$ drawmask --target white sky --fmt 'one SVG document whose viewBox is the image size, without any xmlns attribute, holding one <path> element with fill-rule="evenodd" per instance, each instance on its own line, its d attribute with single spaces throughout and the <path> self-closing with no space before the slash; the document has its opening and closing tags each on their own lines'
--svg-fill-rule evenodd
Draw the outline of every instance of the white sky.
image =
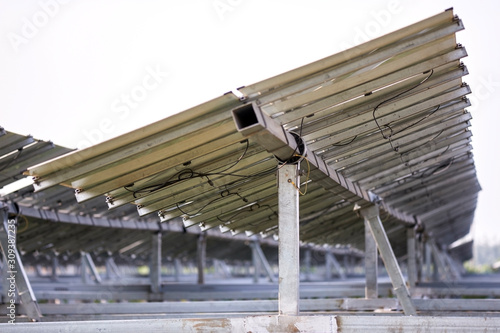
<svg viewBox="0 0 500 333">
<path fill-rule="evenodd" d="M 496 172 L 499 168 L 500 160 L 496 155 L 500 117 L 496 106 L 500 105 L 499 30 L 495 22 L 500 11 L 500 2 L 494 0 L 486 1 L 421 1 L 392 0 L 352 1 L 230 0 L 162 1 L 60 0 L 16 1 L 0 0 L 0 123 L 6 130 L 35 137 L 69 147 L 84 147 L 135 129 L 214 98 L 237 87 L 253 83 L 341 51 L 347 45 L 354 45 L 398 29 L 453 7 L 455 13 L 464 21 L 465 31 L 458 33 L 457 41 L 465 46 L 469 54 L 464 60 L 471 74 L 463 79 L 472 87 L 474 105 L 469 110 L 473 116 L 472 130 L 475 161 L 482 189 L 472 234 L 478 242 L 495 241 L 500 245 L 500 224 L 494 210 L 500 181 Z"/>
</svg>

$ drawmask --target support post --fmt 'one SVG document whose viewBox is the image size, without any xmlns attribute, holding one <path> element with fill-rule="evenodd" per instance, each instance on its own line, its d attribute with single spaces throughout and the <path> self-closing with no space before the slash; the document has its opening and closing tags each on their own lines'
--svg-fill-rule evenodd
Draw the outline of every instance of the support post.
<svg viewBox="0 0 500 333">
<path fill-rule="evenodd" d="M 428 241 L 427 240 L 424 244 L 425 254 L 425 279 L 427 282 L 431 281 L 431 272 L 432 260 L 431 247 Z"/>
<path fill-rule="evenodd" d="M 105 260 L 105 280 L 111 280 L 112 270 L 110 262 L 111 257 L 107 257 Z"/>
<path fill-rule="evenodd" d="M 101 279 L 99 274 L 97 271 L 96 267 L 92 258 L 90 254 L 89 253 L 85 253 L 85 260 L 88 267 L 94 278 L 95 282 L 99 284 L 101 283 Z"/>
<path fill-rule="evenodd" d="M 122 277 L 121 276 L 120 272 L 113 258 L 114 257 L 108 256 L 105 261 L 106 271 L 106 279 L 109 280 L 111 279 L 111 275 L 113 274 L 118 278 Z"/>
<path fill-rule="evenodd" d="M 407 255 L 408 259 L 407 263 L 408 267 L 408 280 L 410 288 L 415 287 L 417 279 L 417 268 L 416 255 L 415 232 L 415 228 L 407 228 Z"/>
<path fill-rule="evenodd" d="M 260 262 L 258 256 L 257 251 L 254 245 L 254 242 L 251 242 L 250 245 L 252 253 L 252 263 L 254 268 L 253 281 L 255 284 L 259 283 L 260 271 Z"/>
<path fill-rule="evenodd" d="M 365 290 L 365 299 L 374 299 L 378 298 L 378 257 L 377 246 L 373 237 L 371 233 L 370 228 L 366 220 L 364 221 L 365 229 L 365 277 L 366 281 Z"/>
<path fill-rule="evenodd" d="M 35 272 L 37 277 L 43 277 L 42 269 L 40 264 L 35 264 L 34 266 Z"/>
<path fill-rule="evenodd" d="M 80 255 L 81 255 L 80 270 L 82 281 L 82 283 L 87 284 L 89 284 L 89 277 L 87 271 L 87 264 L 85 254 L 86 256 L 85 252 L 81 252 Z"/>
<path fill-rule="evenodd" d="M 152 234 L 152 245 L 151 249 L 152 253 L 151 258 L 151 266 L 150 273 L 151 291 L 154 293 L 159 293 L 161 290 L 161 267 L 162 263 L 161 259 L 162 249 L 162 235 L 161 231 L 159 231 Z"/>
<path fill-rule="evenodd" d="M 51 275 L 51 279 L 52 281 L 56 281 L 58 280 L 58 276 L 57 271 L 59 264 L 57 255 L 54 253 L 52 258 L 51 259 L 51 270 L 52 268 Z"/>
<path fill-rule="evenodd" d="M 461 279 L 461 274 L 460 269 L 456 262 L 456 261 L 453 260 L 447 252 L 446 250 L 442 250 L 444 251 L 442 253 L 447 264 L 450 269 L 451 274 L 455 280 L 457 280 Z"/>
<path fill-rule="evenodd" d="M 259 267 L 263 267 L 265 270 L 268 277 L 269 282 L 274 282 L 274 273 L 261 248 L 260 244 L 257 239 L 253 239 L 251 245 L 253 247 L 253 251 L 255 251 L 255 255 L 260 264 Z"/>
<path fill-rule="evenodd" d="M 343 265 L 345 269 L 346 273 L 347 274 L 351 274 L 353 270 L 351 266 L 350 256 L 346 255 L 343 258 Z"/>
<path fill-rule="evenodd" d="M 451 280 L 446 269 L 446 267 L 440 252 L 434 240 L 431 240 L 430 242 L 432 254 L 434 261 L 435 265 L 434 266 L 434 270 L 435 276 L 440 278 L 443 281 Z"/>
<path fill-rule="evenodd" d="M 279 287 L 278 306 L 280 315 L 299 315 L 299 283 L 300 273 L 299 240 L 299 192 L 295 186 L 300 185 L 299 168 L 298 164 L 286 164 L 279 167 L 278 175 L 278 198 L 279 216 L 278 220 L 279 234 Z"/>
<path fill-rule="evenodd" d="M 41 313 L 34 293 L 26 273 L 20 256 L 16 246 L 11 245 L 16 244 L 17 226 L 17 221 L 13 224 L 13 220 L 9 220 L 7 211 L 0 207 L 0 247 L 3 257 L 6 258 L 4 268 L 8 275 L 8 278 L 14 277 L 17 293 L 26 311 L 28 317 L 33 321 L 40 321 Z"/>
<path fill-rule="evenodd" d="M 175 281 L 178 282 L 180 281 L 180 276 L 182 273 L 182 267 L 181 260 L 178 258 L 174 258 L 174 263 L 175 277 Z"/>
<path fill-rule="evenodd" d="M 403 310 L 406 315 L 416 315 L 416 310 L 413 304 L 399 266 L 379 216 L 379 206 L 373 205 L 360 210 L 360 212 L 369 226 L 378 248 L 381 256 L 390 278 L 396 295 L 402 306 Z"/>
<path fill-rule="evenodd" d="M 304 266 L 305 270 L 305 281 L 310 281 L 311 279 L 311 250 L 312 249 L 308 248 L 306 249 L 305 250 Z"/>
<path fill-rule="evenodd" d="M 197 244 L 197 266 L 198 278 L 197 283 L 200 284 L 204 284 L 205 282 L 204 272 L 205 268 L 206 254 L 206 236 L 204 232 L 203 232 L 199 234 Z"/>
<path fill-rule="evenodd" d="M 326 258 L 327 274 L 327 278 L 328 280 L 332 279 L 332 268 L 334 268 L 338 275 L 339 275 L 340 279 L 344 280 L 346 279 L 346 275 L 336 258 L 332 252 L 329 251 L 325 253 Z"/>
<path fill-rule="evenodd" d="M 424 243 L 422 242 L 420 237 L 416 237 L 416 250 L 417 270 L 417 283 L 421 281 L 423 281 L 424 261 Z"/>
</svg>

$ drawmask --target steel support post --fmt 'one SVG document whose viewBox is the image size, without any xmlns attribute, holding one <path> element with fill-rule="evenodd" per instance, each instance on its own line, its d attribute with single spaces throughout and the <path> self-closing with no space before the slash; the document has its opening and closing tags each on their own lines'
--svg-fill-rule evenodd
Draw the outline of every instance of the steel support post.
<svg viewBox="0 0 500 333">
<path fill-rule="evenodd" d="M 197 268 L 198 276 L 197 283 L 200 284 L 204 284 L 205 282 L 204 272 L 205 268 L 206 256 L 206 236 L 203 232 L 199 234 L 197 244 Z"/>
<path fill-rule="evenodd" d="M 279 167 L 278 175 L 278 198 L 279 216 L 278 220 L 279 234 L 279 287 L 278 306 L 280 315 L 299 315 L 299 281 L 300 277 L 299 226 L 299 192 L 295 186 L 300 185 L 299 168 L 298 164 L 286 164 Z"/>
<path fill-rule="evenodd" d="M 82 283 L 87 284 L 90 282 L 87 270 L 87 265 L 85 256 L 85 252 L 81 252 L 80 273 L 81 273 Z"/>
<path fill-rule="evenodd" d="M 365 289 L 365 299 L 374 299 L 378 298 L 378 255 L 377 246 L 371 232 L 367 221 L 365 220 L 364 224 L 365 226 L 365 278 L 366 282 Z"/>
<path fill-rule="evenodd" d="M 417 279 L 417 270 L 416 253 L 415 232 L 415 228 L 407 228 L 407 255 L 408 259 L 407 263 L 408 267 L 408 281 L 410 287 L 415 287 Z"/>
<path fill-rule="evenodd" d="M 416 250 L 417 270 L 417 282 L 423 281 L 423 272 L 424 268 L 423 255 L 424 249 L 423 244 L 417 237 L 416 240 Z"/>
<path fill-rule="evenodd" d="M 34 266 L 35 272 L 37 277 L 43 277 L 41 266 L 40 264 L 35 264 Z"/>
<path fill-rule="evenodd" d="M 343 263 L 346 273 L 347 274 L 351 274 L 353 270 L 351 266 L 350 256 L 347 255 L 343 257 Z"/>
<path fill-rule="evenodd" d="M 424 244 L 425 258 L 425 281 L 429 282 L 432 278 L 431 272 L 432 260 L 432 256 L 431 247 L 428 241 L 427 240 Z"/>
<path fill-rule="evenodd" d="M 182 273 L 182 266 L 181 261 L 179 258 L 175 258 L 174 261 L 175 279 L 176 282 L 179 282 L 180 280 L 180 276 Z"/>
<path fill-rule="evenodd" d="M 110 262 L 111 257 L 107 257 L 105 260 L 105 280 L 111 280 L 112 270 Z"/>
<path fill-rule="evenodd" d="M 9 223 L 8 214 L 6 210 L 0 207 L 0 247 L 3 257 L 7 259 L 3 268 L 7 274 L 9 278 L 13 277 L 16 285 L 16 290 L 29 318 L 33 321 L 39 321 L 41 317 L 41 313 L 34 293 L 32 289 L 26 273 L 20 256 L 16 246 L 12 246 L 16 243 L 17 228 L 16 223 Z"/>
<path fill-rule="evenodd" d="M 154 293 L 159 293 L 161 290 L 161 270 L 162 262 L 161 258 L 162 250 L 162 232 L 156 232 L 152 234 L 151 251 L 151 262 L 150 275 L 151 291 Z"/>
<path fill-rule="evenodd" d="M 259 242 L 257 241 L 259 240 L 253 240 L 252 242 L 253 252 L 254 250 L 257 257 L 257 258 L 261 265 L 259 266 L 264 268 L 268 277 L 269 281 L 270 282 L 274 282 L 274 273 L 268 261 L 263 252 Z"/>
<path fill-rule="evenodd" d="M 106 279 L 109 280 L 110 280 L 112 275 L 115 275 L 115 277 L 120 278 L 121 276 L 120 272 L 113 258 L 114 257 L 108 256 L 105 261 L 106 273 Z"/>
<path fill-rule="evenodd" d="M 311 279 L 311 249 L 309 248 L 308 247 L 305 251 L 304 263 L 305 273 L 305 281 L 310 281 Z"/>
<path fill-rule="evenodd" d="M 58 276 L 57 272 L 59 265 L 58 258 L 56 254 L 54 253 L 53 257 L 51 259 L 51 279 L 52 281 L 56 281 L 58 280 Z"/>
<path fill-rule="evenodd" d="M 254 245 L 254 242 L 251 242 L 250 245 L 252 253 L 252 262 L 254 269 L 253 279 L 253 283 L 259 283 L 260 272 L 260 268 L 261 264 L 258 257 L 257 251 Z"/>
<path fill-rule="evenodd" d="M 435 277 L 438 277 L 443 281 L 451 280 L 448 273 L 442 256 L 434 240 L 431 240 L 430 242 L 432 254 L 435 263 L 434 268 Z"/>
<path fill-rule="evenodd" d="M 409 292 L 397 261 L 382 223 L 379 217 L 379 206 L 374 205 L 360 210 L 360 212 L 369 226 L 378 248 L 383 261 L 392 283 L 395 292 L 402 306 L 403 310 L 406 315 L 416 315 L 416 310 L 410 297 Z"/>
<path fill-rule="evenodd" d="M 101 278 L 97 270 L 93 260 L 90 254 L 89 253 L 85 253 L 85 260 L 86 264 L 90 270 L 91 273 L 94 278 L 95 282 L 99 284 L 101 283 Z"/>
<path fill-rule="evenodd" d="M 338 275 L 339 275 L 340 279 L 344 280 L 346 279 L 346 275 L 333 253 L 329 252 L 326 252 L 325 256 L 326 260 L 327 272 L 327 280 L 332 279 L 333 274 L 332 273 L 332 268 L 334 268 Z"/>
<path fill-rule="evenodd" d="M 447 250 L 443 250 L 442 253 L 443 256 L 445 261 L 447 264 L 450 270 L 450 272 L 454 279 L 457 280 L 461 278 L 461 273 L 459 267 L 457 267 L 457 264 L 450 256 L 446 251 Z"/>
</svg>

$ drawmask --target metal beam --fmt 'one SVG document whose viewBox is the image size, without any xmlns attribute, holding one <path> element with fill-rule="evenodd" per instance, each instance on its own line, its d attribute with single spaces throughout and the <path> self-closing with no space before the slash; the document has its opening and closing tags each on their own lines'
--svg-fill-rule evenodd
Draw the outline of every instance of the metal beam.
<svg viewBox="0 0 500 333">
<path fill-rule="evenodd" d="M 278 188 L 279 216 L 278 220 L 279 226 L 279 315 L 299 315 L 299 280 L 300 276 L 299 215 L 299 192 L 294 184 L 300 184 L 299 167 L 297 164 L 285 164 L 280 166 L 278 173 Z"/>
<path fill-rule="evenodd" d="M 407 251 L 408 263 L 407 261 L 408 269 L 408 278 L 409 286 L 413 288 L 416 284 L 417 278 L 417 268 L 416 255 L 415 232 L 415 228 L 407 228 Z"/>
<path fill-rule="evenodd" d="M 242 315 L 237 317 L 223 318 L 180 318 L 158 319 L 108 320 L 78 321 L 30 323 L 18 323 L 14 326 L 9 324 L 0 324 L 0 330 L 4 333 L 54 331 L 62 333 L 68 333 L 108 331 L 114 332 L 129 331 L 137 331 L 160 332 L 167 331 L 178 332 L 182 331 L 193 332 L 205 332 L 209 331 L 226 332 L 288 332 L 293 330 L 299 332 L 317 332 L 332 333 L 341 332 L 345 333 L 367 331 L 374 333 L 392 331 L 400 331 L 404 328 L 404 332 L 421 332 L 423 327 L 428 332 L 436 332 L 451 331 L 460 333 L 471 332 L 497 332 L 500 325 L 500 318 L 491 317 L 487 318 L 466 316 L 462 317 L 455 316 L 437 317 L 432 316 L 412 317 L 387 315 L 373 316 L 346 315 L 338 316 L 329 315 L 299 316 L 283 316 L 271 315 L 249 316 Z"/>
<path fill-rule="evenodd" d="M 254 268 L 253 281 L 255 283 L 259 283 L 260 271 L 260 267 L 261 263 L 259 260 L 258 256 L 257 251 L 254 245 L 254 242 L 251 242 L 250 245 L 252 253 L 252 263 Z"/>
<path fill-rule="evenodd" d="M 107 280 L 111 279 L 111 275 L 113 274 L 118 278 L 122 277 L 121 276 L 120 272 L 113 258 L 114 257 L 109 256 L 111 257 L 106 258 L 105 262 L 106 270 L 106 278 Z"/>
<path fill-rule="evenodd" d="M 429 282 L 430 281 L 432 280 L 431 270 L 432 266 L 432 256 L 431 247 L 428 241 L 427 240 L 424 244 L 425 258 L 425 281 Z"/>
<path fill-rule="evenodd" d="M 260 244 L 257 239 L 253 239 L 255 240 L 252 240 L 251 245 L 254 252 L 255 250 L 255 254 L 260 263 L 265 270 L 269 280 L 269 282 L 274 282 L 274 273 L 267 259 L 264 254 L 260 245 Z"/>
<path fill-rule="evenodd" d="M 52 258 L 51 259 L 51 280 L 53 281 L 57 281 L 58 279 L 58 275 L 57 271 L 59 266 L 59 263 L 57 255 L 54 253 Z"/>
<path fill-rule="evenodd" d="M 128 315 L 143 315 L 166 314 L 179 316 L 185 314 L 197 314 L 204 317 L 208 314 L 226 314 L 238 312 L 251 312 L 260 313 L 264 312 L 277 313 L 278 305 L 276 300 L 233 300 L 231 301 L 213 301 L 153 302 L 142 303 L 132 302 L 102 303 L 96 303 L 91 306 L 83 307 L 79 304 L 41 304 L 40 307 L 45 316 L 56 315 Z M 357 298 L 330 298 L 328 299 L 301 299 L 300 311 L 363 311 L 381 309 L 397 310 L 400 306 L 396 298 L 382 298 L 370 300 Z M 496 299 L 414 299 L 417 310 L 426 312 L 437 311 L 454 311 L 497 312 L 500 305 L 500 300 Z M 6 313 L 5 309 L 0 309 L 0 316 Z M 19 313 L 24 313 L 22 308 Z"/>
<path fill-rule="evenodd" d="M 360 212 L 368 225 L 374 238 L 392 283 L 395 292 L 402 306 L 403 310 L 406 315 L 416 315 L 416 311 L 411 299 L 399 266 L 379 216 L 379 206 L 373 205 L 366 208 L 361 209 Z"/>
<path fill-rule="evenodd" d="M 16 245 L 17 221 L 8 219 L 8 211 L 2 207 L 0 210 L 0 247 L 3 257 L 7 259 L 3 270 L 7 272 L 9 278 L 13 277 L 16 288 L 15 292 L 19 295 L 21 302 L 26 309 L 28 317 L 33 321 L 40 321 L 41 313 L 34 293 L 26 273 Z M 9 292 L 11 288 L 9 282 Z"/>
<path fill-rule="evenodd" d="M 150 274 L 151 290 L 153 293 L 157 293 L 161 291 L 161 283 L 162 285 L 161 276 L 161 270 L 162 262 L 161 258 L 162 250 L 162 235 L 161 231 L 152 234 L 151 243 L 151 263 Z"/>
<path fill-rule="evenodd" d="M 91 256 L 87 251 L 84 255 L 84 260 L 86 264 L 87 267 L 89 268 L 90 272 L 94 278 L 95 282 L 99 284 L 101 283 L 101 278 L 98 272 L 93 260 Z"/>
<path fill-rule="evenodd" d="M 365 290 L 365 299 L 374 299 L 378 298 L 378 255 L 377 246 L 373 237 L 371 233 L 370 228 L 367 221 L 364 221 L 365 241 L 365 277 L 366 281 Z"/>
<path fill-rule="evenodd" d="M 199 234 L 197 242 L 197 268 L 198 276 L 197 283 L 200 284 L 204 284 L 205 282 L 204 272 L 206 260 L 206 241 L 207 243 L 205 231 Z"/>
<path fill-rule="evenodd" d="M 459 267 L 457 267 L 457 263 L 452 259 L 446 250 L 443 250 L 442 253 L 444 259 L 450 270 L 450 272 L 454 279 L 456 280 L 461 278 L 461 273 Z"/>
<path fill-rule="evenodd" d="M 80 255 L 81 259 L 80 264 L 80 273 L 82 281 L 82 283 L 87 284 L 89 283 L 89 278 L 87 270 L 87 264 L 85 258 L 85 252 L 81 252 Z"/>
<path fill-rule="evenodd" d="M 305 272 L 305 276 L 304 280 L 307 282 L 311 280 L 311 250 L 310 248 L 306 248 L 304 254 L 305 254 L 304 263 Z"/>
<path fill-rule="evenodd" d="M 435 265 L 434 267 L 434 271 L 435 275 L 437 273 L 439 277 L 442 281 L 448 281 L 452 280 L 452 278 L 447 271 L 445 263 L 437 246 L 437 245 L 434 240 L 430 240 L 430 242 L 431 250 Z"/>
<path fill-rule="evenodd" d="M 336 271 L 340 278 L 340 279 L 345 280 L 346 278 L 346 274 L 342 268 L 332 252 L 329 251 L 325 253 L 327 272 L 327 280 L 332 279 L 332 272 L 331 268 L 333 267 Z"/>
<path fill-rule="evenodd" d="M 178 258 L 174 258 L 174 263 L 175 277 L 175 281 L 178 282 L 180 281 L 180 277 L 182 274 L 182 264 L 180 259 Z"/>
</svg>

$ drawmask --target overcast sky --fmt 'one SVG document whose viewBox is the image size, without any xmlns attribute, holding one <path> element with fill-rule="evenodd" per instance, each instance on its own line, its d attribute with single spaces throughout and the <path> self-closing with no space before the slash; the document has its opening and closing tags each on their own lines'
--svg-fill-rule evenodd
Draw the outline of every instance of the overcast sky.
<svg viewBox="0 0 500 333">
<path fill-rule="evenodd" d="M 500 244 L 500 225 L 494 209 L 500 182 L 496 172 L 500 167 L 497 130 L 500 118 L 497 107 L 500 103 L 499 30 L 496 20 L 500 10 L 500 1 L 409 1 L 401 0 L 333 1 L 205 0 L 201 1 L 97 1 L 63 0 L 16 1 L 0 0 L 0 126 L 10 131 L 52 141 L 59 145 L 82 148 L 133 130 L 216 97 L 237 87 L 254 83 L 338 52 L 346 48 L 390 32 L 454 7 L 454 11 L 464 22 L 465 30 L 457 34 L 457 41 L 464 45 L 469 55 L 464 61 L 471 74 L 463 79 L 472 87 L 472 131 L 475 163 L 482 189 L 472 234 L 477 241 L 495 241 Z"/>
</svg>

